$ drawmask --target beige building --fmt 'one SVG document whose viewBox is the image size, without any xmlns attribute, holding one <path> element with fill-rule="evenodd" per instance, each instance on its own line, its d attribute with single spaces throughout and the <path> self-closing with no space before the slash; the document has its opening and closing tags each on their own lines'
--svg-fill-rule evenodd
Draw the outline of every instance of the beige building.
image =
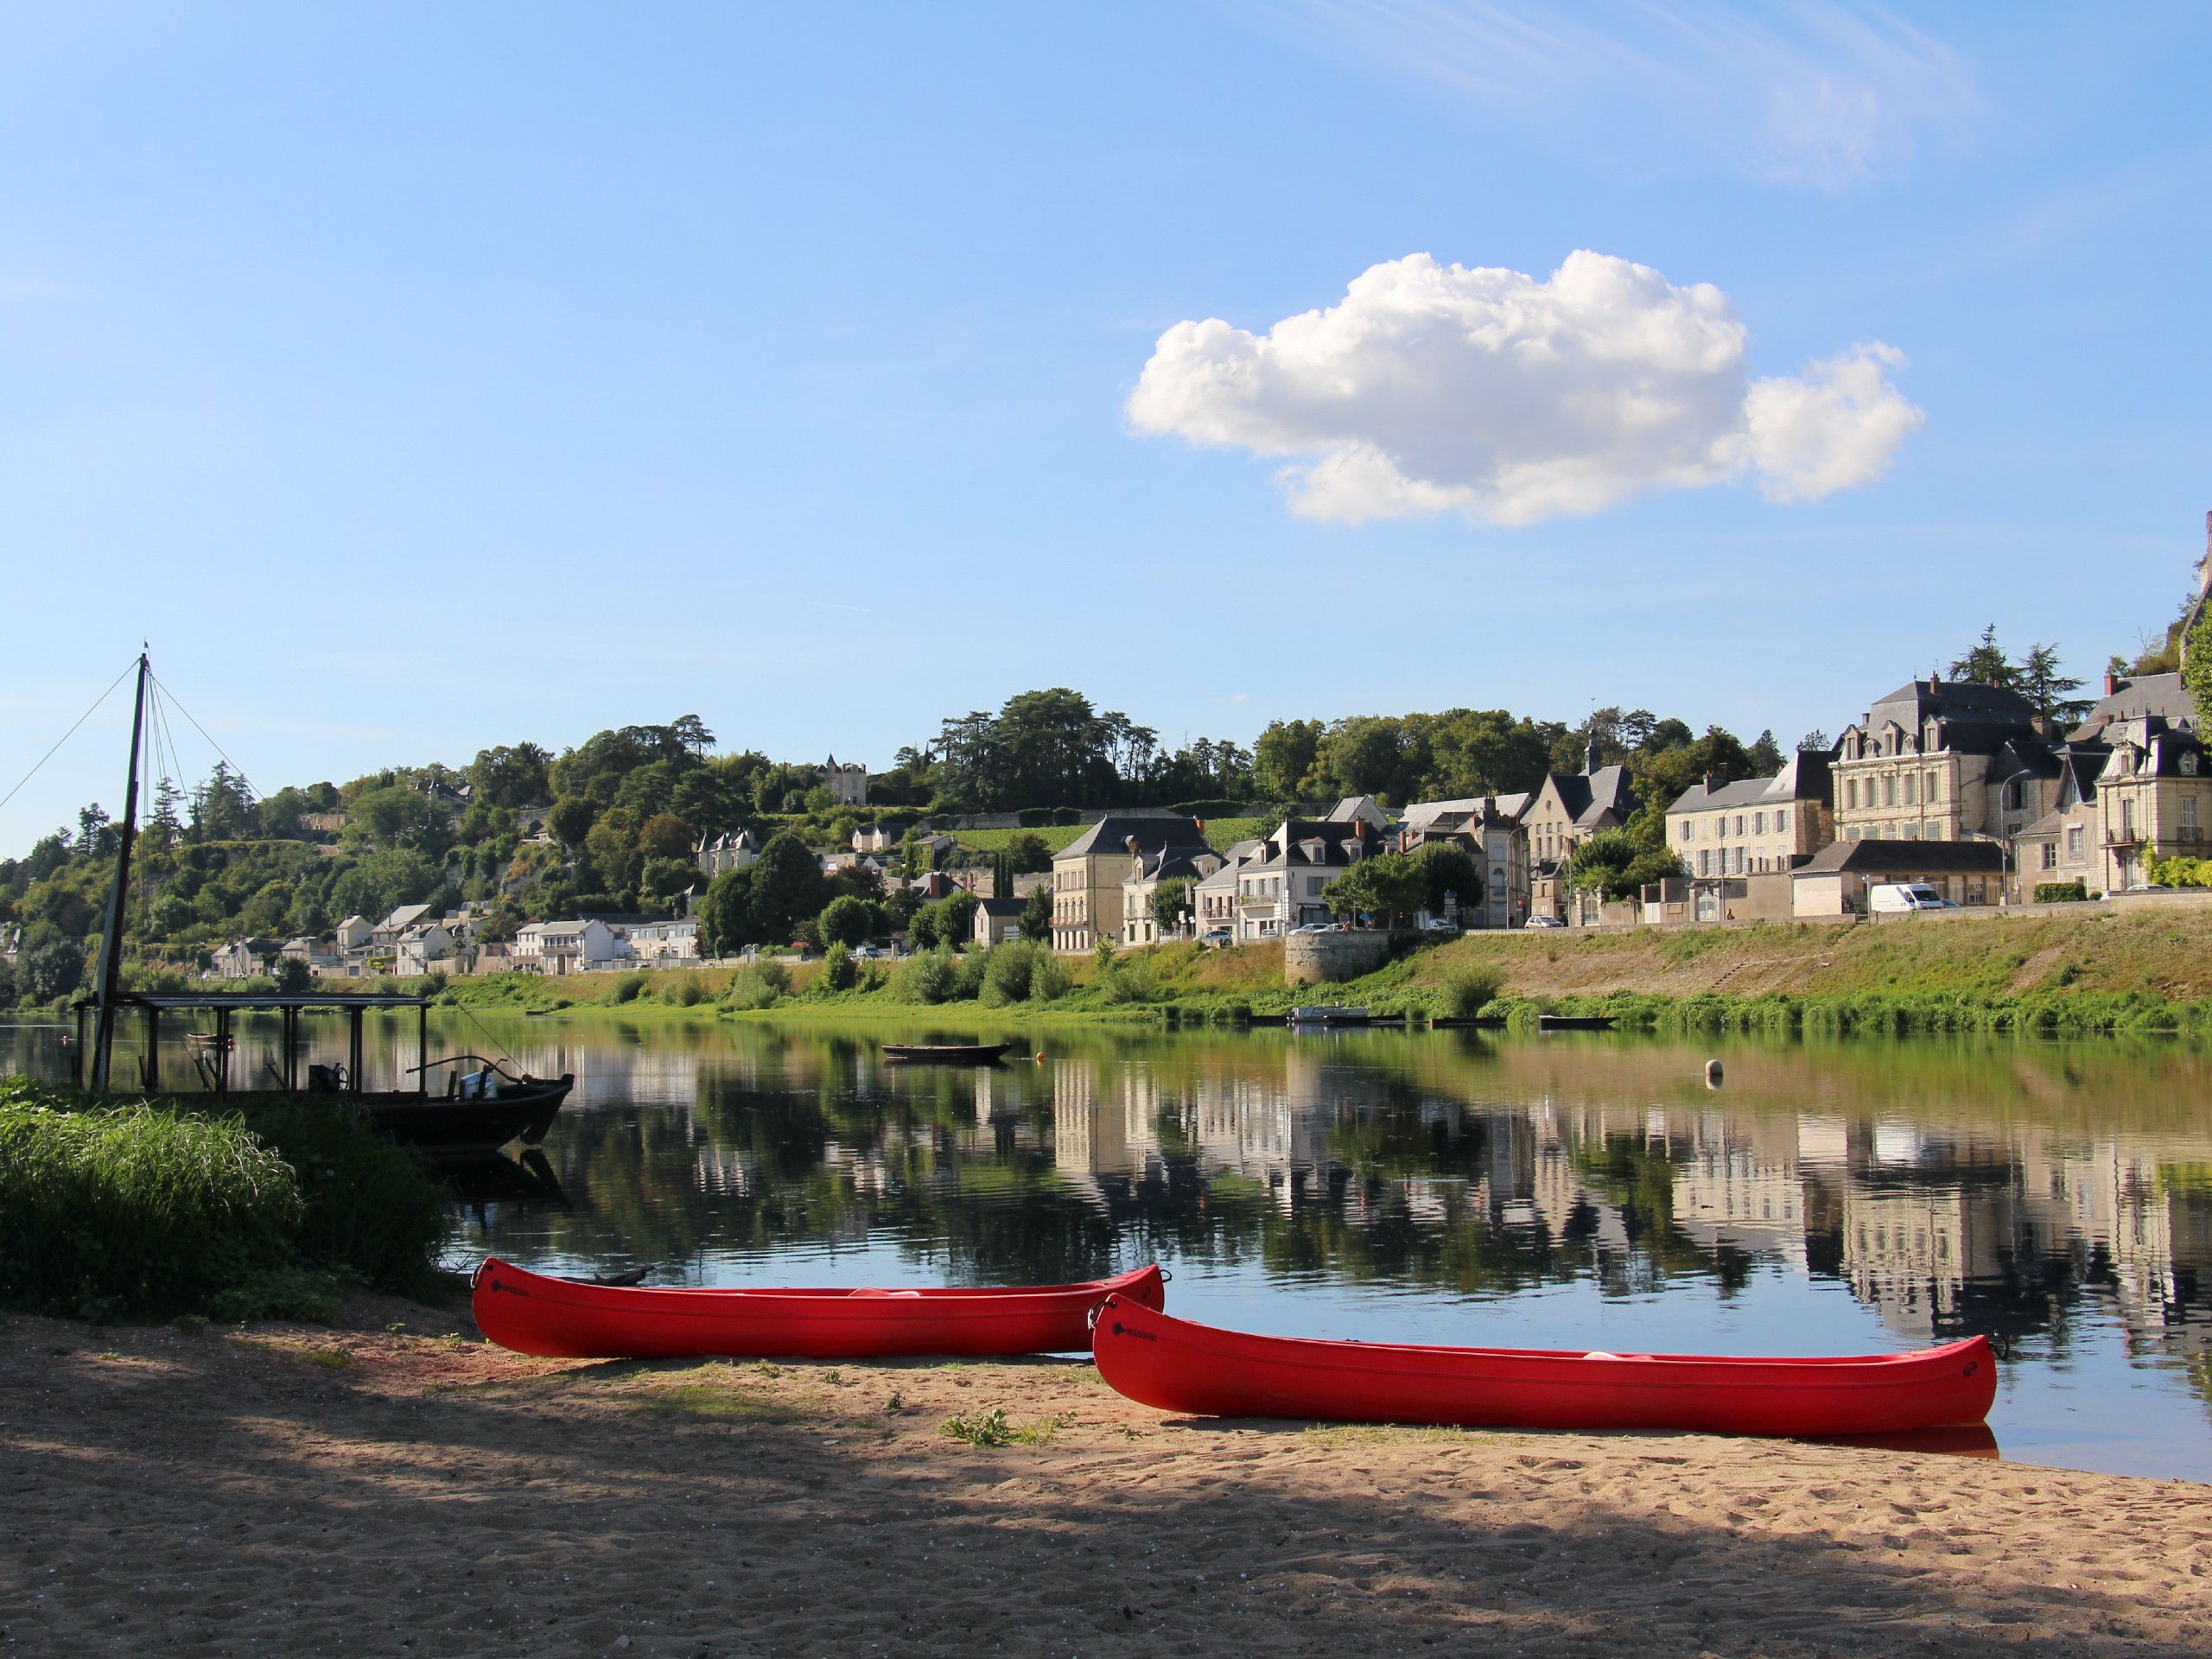
<svg viewBox="0 0 2212 1659">
<path fill-rule="evenodd" d="M 1975 836 L 2005 840 L 2055 808 L 2058 783 L 2056 734 L 2022 696 L 2001 687 L 1932 679 L 1910 683 L 1873 704 L 1864 720 L 1844 730 L 1832 768 L 1835 839 L 1957 841 Z"/>
<path fill-rule="evenodd" d="M 1096 823 L 1053 858 L 1053 950 L 1063 954 L 1084 954 L 1093 950 L 1101 938 L 1118 943 L 1124 921 L 1124 883 L 1136 872 L 1142 855 L 1173 848 L 1198 852 L 1210 849 L 1198 822 L 1188 817 L 1109 817 Z"/>
<path fill-rule="evenodd" d="M 1185 847 L 1171 847 L 1140 855 L 1135 868 L 1124 881 L 1121 943 L 1127 947 L 1146 946 L 1179 937 L 1192 937 L 1198 930 L 1198 885 L 1224 868 L 1228 861 L 1210 849 L 1198 852 Z M 1180 879 L 1190 882 L 1182 909 L 1192 925 L 1188 931 L 1163 931 L 1154 912 L 1154 900 L 1162 883 Z"/>
<path fill-rule="evenodd" d="M 1567 887 L 1567 867 L 1576 848 L 1595 833 L 1623 827 L 1639 805 L 1624 766 L 1601 766 L 1599 749 L 1594 741 L 1589 745 L 1585 770 L 1581 774 L 1549 773 L 1521 818 L 1529 875 L 1529 915 L 1579 921 L 1594 919 L 1598 894 L 1586 894 L 1579 906 Z"/>
<path fill-rule="evenodd" d="M 2096 784 L 2094 807 L 2096 837 L 2101 854 L 2101 880 L 2106 892 L 2122 891 L 2147 883 L 2152 859 L 2177 855 L 2207 856 L 2207 826 L 2212 825 L 2204 747 L 2193 731 L 2170 729 L 2156 716 L 2114 723 L 2105 729 L 2110 753 Z"/>
<path fill-rule="evenodd" d="M 1686 791 L 1667 809 L 1667 842 L 1693 879 L 1781 874 L 1796 868 L 1834 839 L 1830 798 L 1830 759 L 1823 753 L 1798 752 L 1775 777 L 1726 783 L 1712 776 Z"/>
</svg>

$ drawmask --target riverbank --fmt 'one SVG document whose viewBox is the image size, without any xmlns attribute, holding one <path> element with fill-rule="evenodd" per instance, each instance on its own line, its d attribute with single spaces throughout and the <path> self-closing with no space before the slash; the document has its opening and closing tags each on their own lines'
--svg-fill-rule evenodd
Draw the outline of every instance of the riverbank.
<svg viewBox="0 0 2212 1659">
<path fill-rule="evenodd" d="M 547 978 L 518 975 L 452 982 L 441 1000 L 476 1009 L 589 1017 L 594 1013 L 847 1019 L 986 1013 L 997 1019 L 1112 1024 L 1223 1023 L 1279 1015 L 1298 1002 L 1335 1001 L 1421 1020 L 1470 1014 L 1531 1020 L 1539 1013 L 1605 1014 L 1628 1029 L 1866 1032 L 2212 1033 L 2212 909 L 2083 906 L 2072 912 L 2050 910 L 1847 925 L 1782 924 L 1700 929 L 1480 933 L 1408 951 L 1365 977 L 1327 987 L 1286 987 L 1279 942 L 1215 951 L 1183 943 L 1125 953 L 1105 969 L 1086 957 L 1065 963 L 1067 986 L 1051 998 L 996 996 L 980 972 L 963 996 L 921 1002 L 899 965 L 868 963 L 852 988 L 828 991 L 818 961 L 765 969 L 710 968 Z"/>
<path fill-rule="evenodd" d="M 2212 1572 L 2200 1487 L 1956 1458 L 1680 1435 L 1598 1436 L 1338 1429 L 1184 1420 L 1129 1404 L 1077 1363 L 599 1364 L 525 1360 L 480 1344 L 461 1313 L 355 1296 L 342 1330 L 263 1325 L 224 1336 L 12 1318 L 0 1331 L 11 1548 L 0 1560 L 0 1648 L 16 1651 L 308 1652 L 751 1655 L 836 1652 L 1266 1655 L 1414 1652 L 1430 1643 L 1535 1655 L 1860 1654 L 1937 1643 L 1945 1653 L 2181 1651 L 2212 1642 Z M 944 1431 L 997 1410 L 1026 1441 L 976 1445 Z"/>
</svg>

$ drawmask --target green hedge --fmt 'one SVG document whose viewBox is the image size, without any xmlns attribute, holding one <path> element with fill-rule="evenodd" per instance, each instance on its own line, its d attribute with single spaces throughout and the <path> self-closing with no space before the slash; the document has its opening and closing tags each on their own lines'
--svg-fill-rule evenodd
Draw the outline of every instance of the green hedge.
<svg viewBox="0 0 2212 1659">
<path fill-rule="evenodd" d="M 2086 901 L 2088 897 L 2085 883 L 2079 880 L 2069 882 L 2038 883 L 2034 889 L 2034 901 L 2038 904 Z"/>
</svg>

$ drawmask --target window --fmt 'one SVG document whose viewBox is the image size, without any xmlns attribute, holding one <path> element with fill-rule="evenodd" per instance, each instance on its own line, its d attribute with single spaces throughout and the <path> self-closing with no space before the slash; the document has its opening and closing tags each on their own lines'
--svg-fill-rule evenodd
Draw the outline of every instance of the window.
<svg viewBox="0 0 2212 1659">
<path fill-rule="evenodd" d="M 1884 776 L 1882 782 L 1882 805 L 1893 807 L 1897 803 L 1897 779 L 1894 774 Z"/>
<path fill-rule="evenodd" d="M 1734 834 L 1740 838 L 1745 832 L 1745 819 L 1744 815 L 1737 814 L 1734 819 Z"/>
<path fill-rule="evenodd" d="M 1710 876 L 1711 849 L 1700 849 L 1698 856 L 1698 873 L 1700 877 Z"/>
<path fill-rule="evenodd" d="M 1767 833 L 1766 813 L 1758 812 L 1752 815 L 1753 829 L 1754 835 L 1763 836 Z"/>
<path fill-rule="evenodd" d="M 1932 771 L 1926 773 L 1924 800 L 1930 804 L 1940 803 L 1942 798 L 1940 772 Z"/>
<path fill-rule="evenodd" d="M 2072 862 L 2080 862 L 2083 855 L 2084 830 L 2081 825 L 2069 826 L 2067 831 L 2067 851 L 2069 861 Z"/>
<path fill-rule="evenodd" d="M 2180 802 L 2180 823 L 2185 831 L 2190 832 L 2190 838 L 2194 839 L 2194 832 L 2197 826 L 2197 798 L 2192 793 L 2182 797 Z"/>
<path fill-rule="evenodd" d="M 1787 833 L 1789 829 L 1789 813 L 1786 809 L 1775 813 L 1775 829 L 1777 833 Z"/>
<path fill-rule="evenodd" d="M 1904 804 L 1911 805 L 1916 804 L 1916 774 L 1908 773 L 1903 778 L 1904 791 Z"/>
<path fill-rule="evenodd" d="M 1849 809 L 1856 810 L 1859 805 L 1859 784 L 1856 779 L 1847 780 L 1847 804 Z"/>
<path fill-rule="evenodd" d="M 2056 868 L 2057 863 L 2057 844 L 2055 840 L 2041 844 L 2041 868 L 2047 870 Z"/>
<path fill-rule="evenodd" d="M 2124 836 L 2133 835 L 2134 829 L 2134 802 L 2133 798 L 2121 801 L 2121 831 Z"/>
<path fill-rule="evenodd" d="M 1686 817 L 1681 821 L 1680 839 L 1686 843 L 1693 840 L 1694 830 L 1694 821 Z"/>
<path fill-rule="evenodd" d="M 1732 873 L 1739 875 L 1745 873 L 1745 849 L 1740 846 L 1736 846 L 1732 851 Z"/>
<path fill-rule="evenodd" d="M 2198 756 L 2194 753 L 2183 753 L 2179 758 L 2178 766 L 2182 774 L 2187 776 L 2195 776 L 2198 770 Z"/>
<path fill-rule="evenodd" d="M 1920 838 L 1921 825 L 1916 821 L 1908 821 L 1903 825 L 1904 839 L 1916 840 Z"/>
</svg>

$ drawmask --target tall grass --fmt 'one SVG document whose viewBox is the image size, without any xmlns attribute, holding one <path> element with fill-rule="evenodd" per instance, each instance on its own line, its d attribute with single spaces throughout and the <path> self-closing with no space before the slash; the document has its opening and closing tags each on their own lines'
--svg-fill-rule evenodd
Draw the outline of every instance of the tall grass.
<svg viewBox="0 0 2212 1659">
<path fill-rule="evenodd" d="M 305 1103 L 258 1109 L 252 1119 L 183 1109 L 170 1103 L 91 1102 L 56 1088 L 14 1078 L 0 1080 L 0 1300 L 42 1311 L 92 1317 L 202 1313 L 222 1318 L 334 1315 L 340 1276 L 397 1290 L 418 1289 L 428 1279 L 447 1224 L 444 1192 L 402 1150 L 346 1107 Z"/>
</svg>

